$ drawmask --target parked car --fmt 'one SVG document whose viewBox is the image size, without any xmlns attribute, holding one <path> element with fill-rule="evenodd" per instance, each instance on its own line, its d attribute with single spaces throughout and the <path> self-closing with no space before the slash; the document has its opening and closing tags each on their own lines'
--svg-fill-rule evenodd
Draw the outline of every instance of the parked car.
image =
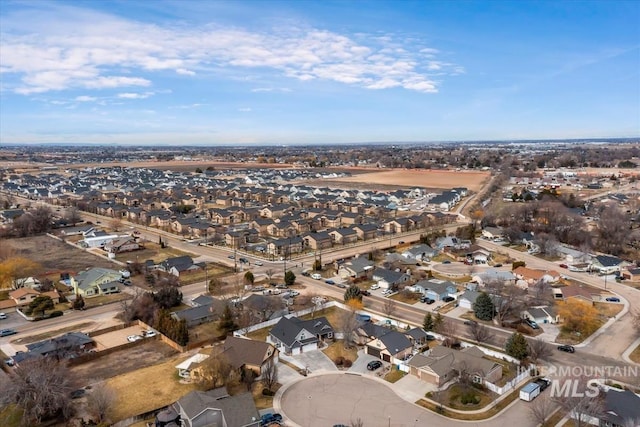
<svg viewBox="0 0 640 427">
<path fill-rule="evenodd" d="M 533 329 L 539 329 L 539 327 L 537 323 L 533 320 L 526 318 L 528 319 L 524 319 L 524 322 Z"/>
<path fill-rule="evenodd" d="M 497 263 L 499 264 L 495 264 L 494 267 L 498 268 L 503 266 L 503 264 L 501 263 Z"/>
<path fill-rule="evenodd" d="M 373 371 L 381 367 L 382 366 L 382 362 L 377 360 L 373 360 L 375 361 L 372 361 L 367 364 L 367 368 L 369 371 Z"/>
<path fill-rule="evenodd" d="M 267 426 L 271 424 L 272 423 L 280 423 L 282 420 L 282 416 L 278 413 L 268 413 L 261 416 L 261 426 Z"/>
<path fill-rule="evenodd" d="M 568 267 L 568 265 L 564 263 L 560 263 L 562 264 L 559 264 L 559 267 L 567 269 Z"/>
<path fill-rule="evenodd" d="M 546 378 L 539 378 L 535 380 L 535 383 L 539 385 L 540 387 L 541 392 L 548 388 L 552 381 Z"/>
<path fill-rule="evenodd" d="M 12 358 L 8 358 L 4 360 L 4 362 L 6 365 L 11 367 L 15 365 L 15 363 L 13 359 Z"/>
<path fill-rule="evenodd" d="M 142 332 L 142 337 L 148 338 L 153 337 L 154 337 L 157 335 L 156 331 L 150 329 Z"/>
<path fill-rule="evenodd" d="M 7 313 L 1 312 L 0 313 L 0 320 L 6 319 L 9 317 L 5 314 Z"/>
<path fill-rule="evenodd" d="M 334 280 L 329 279 L 325 280 L 325 283 L 329 285 L 335 285 L 335 282 L 333 281 Z"/>
<path fill-rule="evenodd" d="M 125 280 L 121 283 L 125 286 L 131 286 L 132 284 L 131 280 Z"/>
<path fill-rule="evenodd" d="M 617 302 L 619 303 L 621 301 L 620 298 L 616 297 L 607 297 L 606 300 L 608 302 Z"/>
<path fill-rule="evenodd" d="M 368 290 L 360 289 L 360 294 L 364 296 L 370 296 L 371 294 Z"/>
<path fill-rule="evenodd" d="M 303 271 L 301 274 L 306 277 L 310 277 L 311 275 L 312 274 L 308 271 Z"/>
<path fill-rule="evenodd" d="M 0 331 L 0 337 L 3 337 L 12 335 L 17 334 L 17 331 L 16 331 L 12 329 L 3 329 L 1 330 Z"/>
<path fill-rule="evenodd" d="M 240 263 L 247 264 L 249 263 L 249 260 L 247 258 L 241 257 L 240 256 L 239 261 Z"/>
<path fill-rule="evenodd" d="M 372 284 L 374 285 L 370 286 L 370 290 L 376 290 L 380 288 L 381 287 L 377 284 Z"/>
<path fill-rule="evenodd" d="M 297 291 L 293 290 L 292 289 L 289 293 L 291 297 L 294 297 L 299 295 L 301 294 Z"/>
<path fill-rule="evenodd" d="M 342 283 L 338 283 L 337 286 L 340 288 L 345 289 L 347 288 L 346 284 Z"/>
<path fill-rule="evenodd" d="M 557 347 L 557 349 L 564 352 L 573 353 L 575 352 L 575 348 L 573 346 L 569 345 L 561 345 Z"/>
<path fill-rule="evenodd" d="M 311 278 L 317 280 L 321 280 L 322 278 L 321 274 L 317 273 L 313 273 L 311 276 Z"/>
<path fill-rule="evenodd" d="M 447 303 L 451 302 L 455 300 L 455 298 L 450 296 L 449 296 L 442 298 L 442 301 Z"/>
<path fill-rule="evenodd" d="M 233 255 L 229 255 L 228 258 L 234 260 L 235 259 L 235 255 L 231 254 Z"/>
<path fill-rule="evenodd" d="M 254 264 L 256 266 L 262 266 L 265 264 L 261 261 L 255 261 Z"/>
<path fill-rule="evenodd" d="M 426 298 L 426 300 L 424 302 L 429 305 L 435 303 L 435 300 L 430 298 Z"/>
<path fill-rule="evenodd" d="M 441 263 L 443 264 L 451 264 L 451 261 L 447 260 L 446 260 Z"/>
<path fill-rule="evenodd" d="M 135 342 L 142 339 L 142 336 L 138 335 L 131 335 L 127 337 L 127 340 L 130 342 Z"/>
<path fill-rule="evenodd" d="M 382 291 L 382 295 L 387 296 L 392 294 L 393 292 L 394 291 L 390 289 L 386 289 Z"/>
</svg>

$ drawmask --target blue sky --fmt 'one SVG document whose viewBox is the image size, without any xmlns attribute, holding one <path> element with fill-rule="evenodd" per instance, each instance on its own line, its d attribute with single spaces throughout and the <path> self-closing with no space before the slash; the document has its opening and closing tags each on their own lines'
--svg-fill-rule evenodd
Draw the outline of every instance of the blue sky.
<svg viewBox="0 0 640 427">
<path fill-rule="evenodd" d="M 306 144 L 327 143 L 605 137 L 634 137 L 640 135 L 640 2 L 634 1 L 312 1 L 83 1 L 71 2 L 3 0 L 0 4 L 0 143 L 237 144 Z"/>
</svg>

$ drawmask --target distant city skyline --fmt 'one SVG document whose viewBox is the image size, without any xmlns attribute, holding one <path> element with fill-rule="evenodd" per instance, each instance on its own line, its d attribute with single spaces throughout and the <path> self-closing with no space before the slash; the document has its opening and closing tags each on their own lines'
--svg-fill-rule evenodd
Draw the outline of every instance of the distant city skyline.
<svg viewBox="0 0 640 427">
<path fill-rule="evenodd" d="M 3 1 L 0 5 L 0 144 L 84 143 L 107 144 L 227 145 L 328 144 L 378 142 L 610 138 L 640 136 L 640 6 L 638 1 L 321 1 L 123 1 L 41 2 Z"/>
</svg>

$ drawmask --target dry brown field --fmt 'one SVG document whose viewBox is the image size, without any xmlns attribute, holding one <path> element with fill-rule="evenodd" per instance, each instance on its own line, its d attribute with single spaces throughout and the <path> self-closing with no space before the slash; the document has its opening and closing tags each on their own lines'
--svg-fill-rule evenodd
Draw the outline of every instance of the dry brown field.
<svg viewBox="0 0 640 427">
<path fill-rule="evenodd" d="M 465 187 L 472 191 L 477 191 L 481 189 L 483 185 L 490 177 L 490 172 L 480 171 L 463 171 L 441 170 L 436 171 L 426 170 L 420 170 L 395 169 L 391 170 L 379 171 L 368 173 L 362 173 L 349 177 L 323 180 L 326 182 L 362 183 L 375 185 L 379 184 L 384 185 L 395 185 L 403 187 L 418 187 L 440 189 L 447 189 L 457 187 Z"/>
</svg>

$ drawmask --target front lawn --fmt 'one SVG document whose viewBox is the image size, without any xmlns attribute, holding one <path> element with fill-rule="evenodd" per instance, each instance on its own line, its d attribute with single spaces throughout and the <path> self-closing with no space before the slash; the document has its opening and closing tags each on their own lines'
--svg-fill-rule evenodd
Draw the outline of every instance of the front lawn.
<svg viewBox="0 0 640 427">
<path fill-rule="evenodd" d="M 629 356 L 629 357 L 632 361 L 636 363 L 640 363 L 640 345 L 638 345 Z"/>
<path fill-rule="evenodd" d="M 349 360 L 353 363 L 357 358 L 357 348 L 355 347 L 347 349 L 344 346 L 344 341 L 338 340 L 329 345 L 328 347 L 322 350 L 331 360 L 335 362 L 338 357 L 342 357 Z"/>
<path fill-rule="evenodd" d="M 443 392 L 445 393 L 444 402 L 451 408 L 461 410 L 477 410 L 486 406 L 498 397 L 498 395 L 487 390 L 481 390 L 471 386 L 467 387 L 466 390 L 459 384 L 454 384 Z M 465 398 L 469 400 L 469 402 L 465 402 Z"/>
<path fill-rule="evenodd" d="M 385 375 L 384 379 L 390 383 L 394 383 L 404 377 L 406 374 L 405 372 L 398 370 L 396 366 L 394 365 L 390 371 Z"/>
<path fill-rule="evenodd" d="M 404 303 L 409 304 L 413 304 L 419 301 L 419 300 L 422 295 L 423 294 L 412 292 L 405 291 L 401 291 L 389 297 L 391 299 Z"/>
</svg>

